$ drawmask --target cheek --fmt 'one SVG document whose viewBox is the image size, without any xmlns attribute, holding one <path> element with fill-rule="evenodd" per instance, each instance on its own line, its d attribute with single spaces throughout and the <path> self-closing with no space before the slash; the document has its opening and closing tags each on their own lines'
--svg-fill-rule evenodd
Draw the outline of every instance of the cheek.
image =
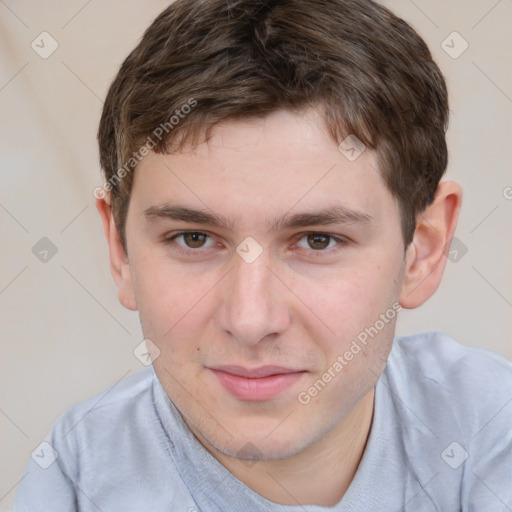
<svg viewBox="0 0 512 512">
<path fill-rule="evenodd" d="M 372 324 L 390 307 L 393 300 L 393 290 L 395 286 L 388 268 L 385 272 L 379 264 L 360 269 L 340 272 L 321 283 L 317 281 L 308 281 L 296 285 L 300 287 L 302 299 L 311 309 L 318 325 L 320 319 L 327 333 L 331 333 L 334 344 L 341 339 L 346 340 L 352 336 L 356 336 L 361 329 Z"/>
<path fill-rule="evenodd" d="M 139 309 L 139 313 L 145 336 L 151 339 L 160 340 L 162 344 L 175 338 L 177 333 L 185 346 L 186 337 L 190 336 L 190 340 L 194 338 L 193 333 L 202 327 L 202 319 L 208 319 L 207 309 L 209 305 L 209 293 L 217 280 L 191 274 L 186 274 L 183 270 L 170 265 L 156 258 L 145 257 L 134 260 L 134 287 Z"/>
</svg>

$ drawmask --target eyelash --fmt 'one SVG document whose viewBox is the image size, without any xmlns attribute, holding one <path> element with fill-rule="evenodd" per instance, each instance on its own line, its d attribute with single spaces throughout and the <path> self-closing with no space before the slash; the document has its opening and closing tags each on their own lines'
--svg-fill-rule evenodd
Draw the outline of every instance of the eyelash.
<svg viewBox="0 0 512 512">
<path fill-rule="evenodd" d="M 174 244 L 180 253 L 189 256 L 199 255 L 202 250 L 201 248 L 197 249 L 186 249 L 182 246 L 174 242 L 180 236 L 193 233 L 196 234 L 205 235 L 210 238 L 211 238 L 207 232 L 191 230 L 186 230 L 184 231 L 177 232 L 163 240 L 164 244 L 169 245 Z M 310 235 L 321 235 L 335 241 L 341 247 L 348 245 L 348 240 L 327 233 L 314 231 L 301 233 L 299 240 Z M 311 249 L 310 253 L 321 255 L 326 253 L 331 250 L 332 249 L 315 250 Z"/>
</svg>

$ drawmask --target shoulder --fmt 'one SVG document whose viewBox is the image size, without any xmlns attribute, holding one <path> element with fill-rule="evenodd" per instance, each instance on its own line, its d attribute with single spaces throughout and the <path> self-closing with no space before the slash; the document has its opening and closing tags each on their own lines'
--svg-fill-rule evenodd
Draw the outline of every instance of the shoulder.
<svg viewBox="0 0 512 512">
<path fill-rule="evenodd" d="M 78 420 L 82 420 L 89 416 L 92 419 L 97 419 L 102 416 L 107 416 L 112 417 L 115 413 L 131 407 L 137 403 L 144 403 L 148 400 L 151 393 L 154 378 L 156 378 L 152 367 L 149 366 L 129 376 L 125 376 L 99 393 L 91 397 L 68 408 L 57 420 L 57 424 L 65 424 L 68 426 Z"/>
<path fill-rule="evenodd" d="M 436 387 L 447 392 L 452 391 L 458 395 L 477 398 L 485 396 L 506 397 L 510 398 L 510 388 L 505 387 L 507 383 L 512 384 L 512 363 L 501 355 L 486 349 L 464 346 L 453 339 L 445 333 L 438 331 L 431 331 L 417 334 L 395 338 L 392 350 L 388 359 L 389 371 L 403 384 L 407 383 L 416 390 L 430 390 Z"/>
<path fill-rule="evenodd" d="M 422 418 L 432 431 L 449 436 L 455 435 L 469 442 L 493 417 L 492 426 L 497 432 L 504 433 L 512 422 L 512 363 L 502 356 L 486 349 L 465 346 L 457 342 L 443 332 L 431 331 L 413 335 L 395 338 L 385 371 L 382 378 L 394 398 L 395 408 L 401 416 Z"/>
<path fill-rule="evenodd" d="M 502 356 L 486 349 L 464 346 L 442 332 L 433 331 L 395 338 L 385 371 L 382 376 L 381 391 L 389 397 L 388 403 L 396 416 L 404 453 L 417 472 L 426 471 L 441 475 L 436 488 L 446 487 L 440 494 L 450 495 L 454 488 L 464 503 L 470 504 L 472 510 L 487 509 L 490 503 L 500 505 L 489 489 L 506 499 L 512 499 L 512 428 L 512 363 Z"/>
<path fill-rule="evenodd" d="M 85 447 L 90 448 L 106 441 L 111 445 L 112 439 L 121 439 L 123 433 L 138 426 L 141 416 L 147 416 L 153 402 L 152 394 L 153 382 L 156 377 L 151 366 L 138 371 L 132 375 L 121 379 L 97 394 L 68 408 L 57 418 L 47 439 L 55 450 L 61 455 L 60 460 L 72 475 Z"/>
<path fill-rule="evenodd" d="M 482 454 L 494 444 L 494 453 L 498 449 L 497 438 L 505 451 L 512 448 L 512 363 L 501 355 L 486 349 L 464 346 L 442 332 L 432 331 L 414 335 L 395 338 L 386 369 L 382 377 L 392 398 L 394 408 L 412 439 L 421 431 L 425 437 L 434 437 L 441 443 L 457 442 Z"/>
<path fill-rule="evenodd" d="M 436 400 L 438 406 L 443 404 L 445 400 L 455 401 L 454 406 L 467 409 L 477 407 L 484 415 L 486 409 L 505 402 L 512 399 L 512 363 L 502 356 L 489 350 L 462 345 L 443 332 L 431 331 L 412 335 L 395 338 L 386 369 L 386 373 L 391 385 L 396 387 L 398 393 L 417 397 L 428 402 L 429 398 Z"/>
<path fill-rule="evenodd" d="M 111 510 L 114 505 L 116 510 L 145 510 L 150 501 L 154 510 L 164 510 L 171 503 L 193 503 L 190 493 L 183 482 L 170 456 L 170 441 L 171 433 L 164 430 L 155 407 L 155 390 L 157 378 L 151 365 L 115 383 L 100 393 L 67 409 L 56 421 L 37 457 L 30 459 L 17 496 L 17 510 L 75 510 L 77 503 L 80 510 L 92 510 L 91 505 L 96 509 Z M 176 431 L 171 436 L 179 436 Z"/>
</svg>

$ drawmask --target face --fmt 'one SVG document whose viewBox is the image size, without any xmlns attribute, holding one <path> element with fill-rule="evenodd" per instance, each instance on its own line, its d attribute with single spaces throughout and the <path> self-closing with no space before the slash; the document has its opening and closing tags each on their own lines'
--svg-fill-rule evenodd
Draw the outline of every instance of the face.
<svg viewBox="0 0 512 512">
<path fill-rule="evenodd" d="M 136 169 L 126 225 L 130 283 L 145 337 L 154 344 L 154 368 L 166 392 L 182 413 L 189 427 L 204 443 L 226 455 L 236 457 L 252 446 L 252 457 L 262 459 L 286 458 L 306 449 L 338 426 L 373 387 L 383 370 L 392 342 L 404 268 L 404 251 L 398 205 L 379 175 L 375 153 L 368 148 L 352 162 L 329 137 L 317 112 L 310 110 L 297 114 L 279 110 L 264 119 L 225 123 L 216 127 L 209 142 L 171 156 L 150 153 Z"/>
</svg>

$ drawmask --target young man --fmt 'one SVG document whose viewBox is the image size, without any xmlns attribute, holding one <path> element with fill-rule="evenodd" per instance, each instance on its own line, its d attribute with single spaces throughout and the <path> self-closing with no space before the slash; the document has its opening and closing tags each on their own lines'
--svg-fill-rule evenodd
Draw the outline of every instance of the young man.
<svg viewBox="0 0 512 512">
<path fill-rule="evenodd" d="M 448 113 L 446 85 L 425 44 L 412 28 L 381 6 L 366 0 L 177 0 L 158 17 L 123 64 L 108 93 L 99 130 L 100 157 L 107 181 L 95 195 L 110 250 L 111 269 L 123 306 L 138 312 L 153 365 L 64 413 L 28 467 L 17 496 L 16 511 L 340 511 L 500 511 L 512 508 L 512 365 L 502 357 L 482 349 L 467 348 L 436 331 L 395 339 L 397 312 L 422 305 L 438 288 L 461 205 L 461 189 L 455 182 L 439 182 L 447 166 L 446 132 Z"/>
</svg>

